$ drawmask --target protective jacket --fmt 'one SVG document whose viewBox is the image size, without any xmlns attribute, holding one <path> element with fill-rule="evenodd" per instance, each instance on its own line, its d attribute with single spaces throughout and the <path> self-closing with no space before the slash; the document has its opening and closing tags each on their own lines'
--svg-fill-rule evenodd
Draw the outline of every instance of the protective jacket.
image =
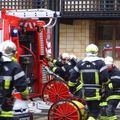
<svg viewBox="0 0 120 120">
<path fill-rule="evenodd" d="M 61 67 L 64 65 L 60 59 L 53 59 L 52 62 L 54 65 L 54 66 Z"/>
<path fill-rule="evenodd" d="M 104 92 L 105 96 L 104 94 L 105 98 L 103 104 L 102 102 L 101 110 L 101 114 L 100 119 L 103 120 L 117 120 L 116 112 L 115 111 L 118 104 L 120 100 L 120 71 L 117 67 L 113 65 L 111 70 L 110 68 L 109 71 L 109 81 L 107 85 L 105 85 L 105 94 Z"/>
<path fill-rule="evenodd" d="M 66 81 L 68 81 L 68 79 L 72 70 L 76 64 L 76 61 L 73 59 L 72 58 L 69 62 L 64 64 L 63 66 L 59 67 L 55 67 L 52 69 L 54 73 L 58 75 L 64 79 Z"/>
<path fill-rule="evenodd" d="M 114 99 L 119 99 L 120 101 L 120 70 L 115 66 L 113 66 L 113 68 L 110 72 L 109 70 L 109 75 L 110 83 L 108 84 L 111 90 L 110 89 L 110 94 L 107 98 L 107 101 Z"/>
<path fill-rule="evenodd" d="M 2 56 L 0 60 L 0 104 L 2 104 L 4 100 L 4 98 L 9 98 L 12 94 L 13 89 L 15 88 L 17 91 L 22 93 L 23 95 L 26 90 L 27 86 L 25 74 L 21 67 L 18 63 L 14 62 L 10 59 L 6 57 Z"/>
<path fill-rule="evenodd" d="M 84 99 L 88 100 L 86 101 L 96 100 L 100 100 L 101 98 L 101 89 L 102 83 L 107 82 L 108 80 L 108 73 L 107 68 L 105 64 L 101 58 L 97 57 L 93 56 L 95 57 L 89 56 L 91 57 L 86 57 L 86 58 L 78 62 L 78 63 L 74 68 L 73 73 L 72 71 L 70 78 L 69 77 L 70 82 L 69 80 L 69 85 L 70 87 L 74 87 L 77 83 L 77 79 L 79 78 L 82 84 L 77 87 L 77 89 L 81 89 L 83 85 L 84 89 Z"/>
</svg>

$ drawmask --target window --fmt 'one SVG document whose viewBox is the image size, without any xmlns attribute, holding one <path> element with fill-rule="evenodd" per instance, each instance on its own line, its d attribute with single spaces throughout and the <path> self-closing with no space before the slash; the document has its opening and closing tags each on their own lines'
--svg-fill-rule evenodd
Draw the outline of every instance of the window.
<svg viewBox="0 0 120 120">
<path fill-rule="evenodd" d="M 107 56 L 111 56 L 116 59 L 117 59 L 119 58 L 120 60 L 120 26 L 119 22 L 118 24 L 113 24 L 113 23 L 111 24 L 99 24 L 97 25 L 98 35 L 97 34 L 98 38 L 97 37 L 98 41 L 98 45 L 100 49 L 100 56 L 104 56 L 103 57 Z"/>
<path fill-rule="evenodd" d="M 99 33 L 99 39 L 102 40 L 111 40 L 112 38 L 112 34 L 113 26 L 111 25 L 101 25 L 98 27 Z"/>
</svg>

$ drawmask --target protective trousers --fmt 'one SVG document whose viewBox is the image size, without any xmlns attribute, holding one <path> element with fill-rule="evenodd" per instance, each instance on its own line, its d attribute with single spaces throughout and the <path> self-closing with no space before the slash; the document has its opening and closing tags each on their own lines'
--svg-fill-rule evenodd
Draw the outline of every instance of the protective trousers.
<svg viewBox="0 0 120 120">
<path fill-rule="evenodd" d="M 100 101 L 96 100 L 92 101 L 87 101 L 88 109 L 89 113 L 89 117 L 88 120 L 96 120 L 98 118 L 100 110 L 100 106 L 99 105 Z"/>
<path fill-rule="evenodd" d="M 108 106 L 106 108 L 106 113 L 108 118 L 106 119 L 109 120 L 117 120 L 117 117 L 115 111 L 117 106 L 119 102 L 119 100 L 118 100 L 112 99 L 114 100 L 109 100 L 108 102 Z"/>
</svg>

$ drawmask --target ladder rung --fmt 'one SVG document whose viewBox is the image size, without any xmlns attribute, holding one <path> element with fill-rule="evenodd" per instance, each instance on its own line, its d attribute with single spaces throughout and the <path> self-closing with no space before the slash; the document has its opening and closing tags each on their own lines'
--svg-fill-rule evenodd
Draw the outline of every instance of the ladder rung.
<svg viewBox="0 0 120 120">
<path fill-rule="evenodd" d="M 6 14 L 9 15 L 18 17 L 23 18 L 47 18 L 60 17 L 60 12 L 56 11 L 56 12 L 51 10 L 45 9 L 27 9 L 25 10 L 6 10 Z"/>
</svg>

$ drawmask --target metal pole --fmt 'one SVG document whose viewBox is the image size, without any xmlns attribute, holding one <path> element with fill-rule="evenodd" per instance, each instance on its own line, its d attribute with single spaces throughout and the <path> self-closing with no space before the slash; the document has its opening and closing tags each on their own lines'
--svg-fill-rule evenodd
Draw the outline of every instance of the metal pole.
<svg viewBox="0 0 120 120">
<path fill-rule="evenodd" d="M 59 56 L 59 20 L 58 20 L 53 30 L 53 47 L 54 55 L 53 53 L 55 59 L 56 58 Z M 59 0 L 54 0 L 52 2 L 54 3 L 52 3 L 54 11 L 59 11 Z"/>
</svg>

